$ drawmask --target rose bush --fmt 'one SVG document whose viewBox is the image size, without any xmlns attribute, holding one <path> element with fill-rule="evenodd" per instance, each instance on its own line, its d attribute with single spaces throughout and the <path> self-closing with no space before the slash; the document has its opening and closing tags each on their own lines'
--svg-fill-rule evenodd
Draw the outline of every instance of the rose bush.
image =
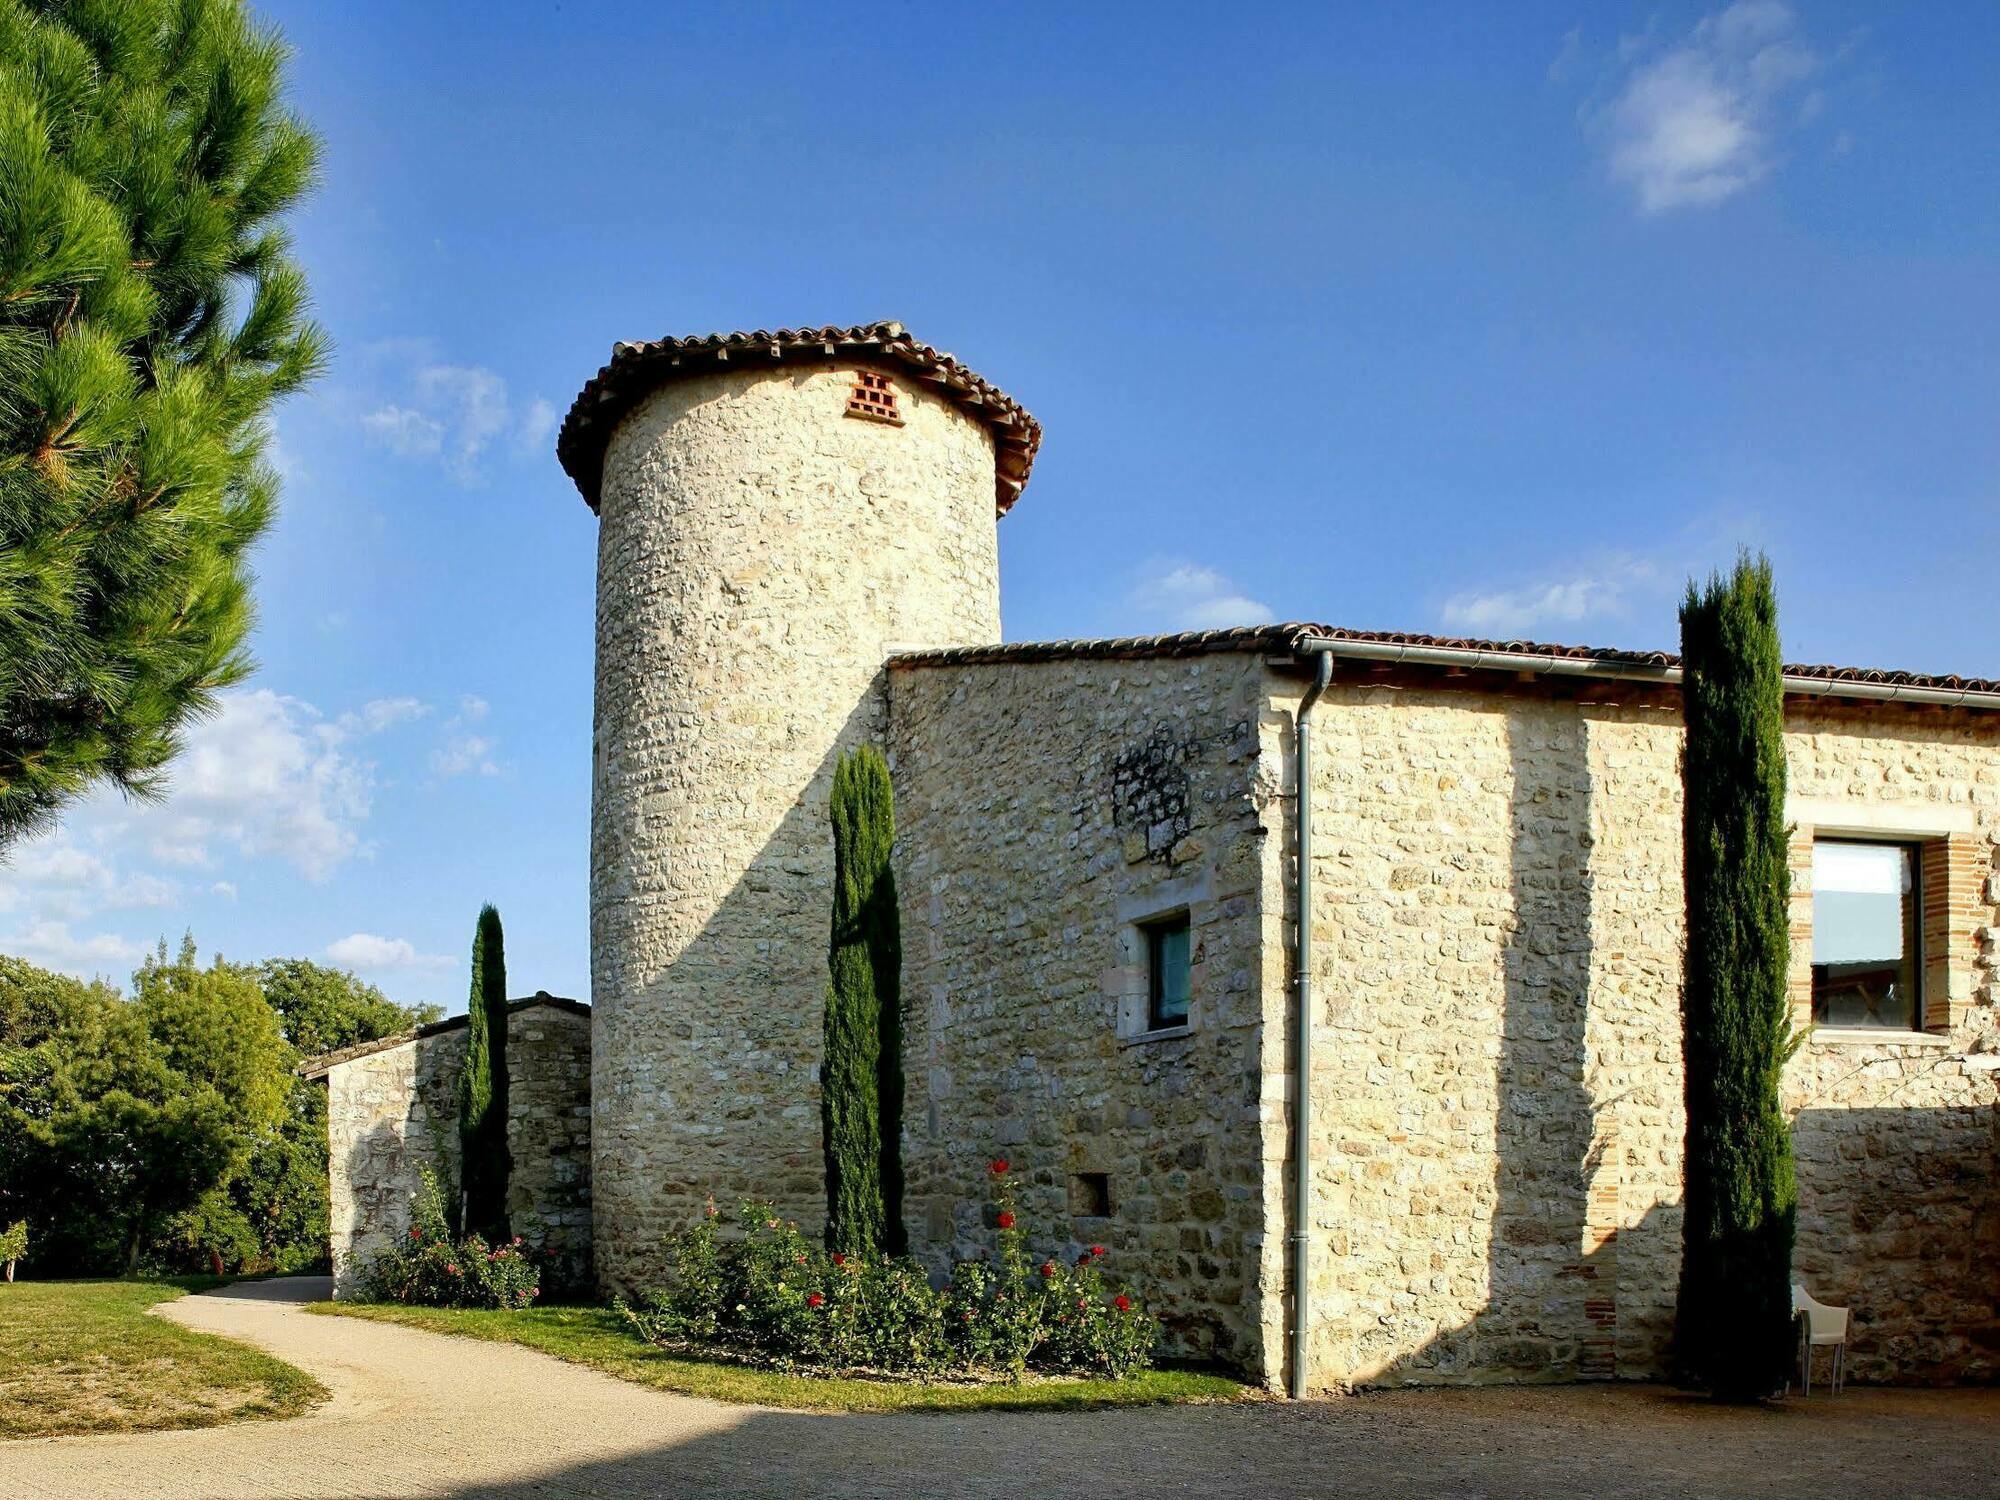
<svg viewBox="0 0 2000 1500">
<path fill-rule="evenodd" d="M 540 1294 L 540 1267 L 519 1236 L 507 1244 L 492 1245 L 476 1234 L 454 1241 L 445 1214 L 442 1196 L 434 1174 L 426 1169 L 413 1205 L 413 1222 L 404 1241 L 372 1258 L 363 1276 L 363 1294 L 372 1300 L 429 1306 L 516 1309 L 528 1307 Z"/>
<path fill-rule="evenodd" d="M 724 1353 L 768 1367 L 816 1373 L 865 1370 L 922 1378 L 948 1373 L 1020 1377 L 1029 1370 L 1121 1377 L 1146 1367 L 1160 1330 L 1132 1295 L 1111 1289 L 1103 1276 L 1104 1246 L 1089 1246 L 1074 1263 L 1031 1256 L 1018 1215 L 1011 1163 L 991 1163 L 996 1254 L 992 1260 L 960 1263 L 940 1290 L 916 1261 L 906 1258 L 827 1252 L 767 1206 L 745 1204 L 733 1235 L 725 1235 L 712 1202 L 700 1222 L 669 1239 L 670 1282 L 619 1308 L 645 1339 L 671 1348 Z"/>
</svg>

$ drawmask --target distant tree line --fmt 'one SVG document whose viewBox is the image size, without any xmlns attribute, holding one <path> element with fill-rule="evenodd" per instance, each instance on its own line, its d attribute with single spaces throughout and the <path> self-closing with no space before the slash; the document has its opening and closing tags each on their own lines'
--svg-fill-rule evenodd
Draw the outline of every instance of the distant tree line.
<svg viewBox="0 0 2000 1500">
<path fill-rule="evenodd" d="M 295 1075 L 299 1058 L 408 1030 L 441 1015 L 436 1006 L 402 1006 L 351 974 L 298 959 L 201 965 L 191 936 L 172 957 L 164 944 L 134 973 L 130 998 L 103 982 L 87 983 L 0 956 L 0 1227 L 25 1220 L 31 1229 L 25 1271 L 37 1275 L 111 1274 L 143 1268 L 303 1271 L 324 1264 L 327 1241 L 325 1091 Z"/>
</svg>

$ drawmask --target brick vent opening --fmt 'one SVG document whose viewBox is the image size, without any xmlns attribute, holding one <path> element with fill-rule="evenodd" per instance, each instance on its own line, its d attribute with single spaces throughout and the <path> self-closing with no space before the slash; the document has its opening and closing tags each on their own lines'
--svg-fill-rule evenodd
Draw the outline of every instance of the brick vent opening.
<svg viewBox="0 0 2000 1500">
<path fill-rule="evenodd" d="M 889 376 L 883 373 L 863 370 L 856 373 L 856 382 L 850 394 L 846 409 L 846 415 L 900 426 L 905 424 L 898 409 L 897 394 Z"/>
</svg>

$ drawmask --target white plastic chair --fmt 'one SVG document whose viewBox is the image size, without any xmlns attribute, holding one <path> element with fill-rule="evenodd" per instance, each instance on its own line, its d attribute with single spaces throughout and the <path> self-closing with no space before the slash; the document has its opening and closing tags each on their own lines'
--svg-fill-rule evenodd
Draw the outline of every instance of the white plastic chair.
<svg viewBox="0 0 2000 1500">
<path fill-rule="evenodd" d="M 1817 1347 L 1832 1346 L 1832 1391 L 1838 1395 L 1843 1382 L 1849 1311 L 1844 1307 L 1829 1306 L 1814 1299 L 1801 1284 L 1795 1282 L 1792 1287 L 1792 1307 L 1794 1314 L 1803 1324 L 1800 1335 L 1800 1363 L 1803 1394 L 1809 1395 L 1813 1356 Z"/>
</svg>

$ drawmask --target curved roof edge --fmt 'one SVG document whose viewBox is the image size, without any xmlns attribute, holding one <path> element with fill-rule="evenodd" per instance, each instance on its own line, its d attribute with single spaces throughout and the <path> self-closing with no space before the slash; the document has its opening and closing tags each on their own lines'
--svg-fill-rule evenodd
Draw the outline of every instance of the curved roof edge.
<svg viewBox="0 0 2000 1500">
<path fill-rule="evenodd" d="M 723 369 L 754 369 L 777 363 L 857 362 L 886 366 L 910 376 L 988 427 L 996 443 L 996 514 L 1006 514 L 1025 487 L 1041 438 L 1041 426 L 1020 403 L 946 353 L 916 341 L 898 321 L 871 324 L 712 334 L 615 344 L 611 359 L 584 386 L 568 412 L 557 437 L 557 458 L 594 512 L 600 500 L 604 454 L 617 423 L 653 390 L 671 381 Z"/>
</svg>

